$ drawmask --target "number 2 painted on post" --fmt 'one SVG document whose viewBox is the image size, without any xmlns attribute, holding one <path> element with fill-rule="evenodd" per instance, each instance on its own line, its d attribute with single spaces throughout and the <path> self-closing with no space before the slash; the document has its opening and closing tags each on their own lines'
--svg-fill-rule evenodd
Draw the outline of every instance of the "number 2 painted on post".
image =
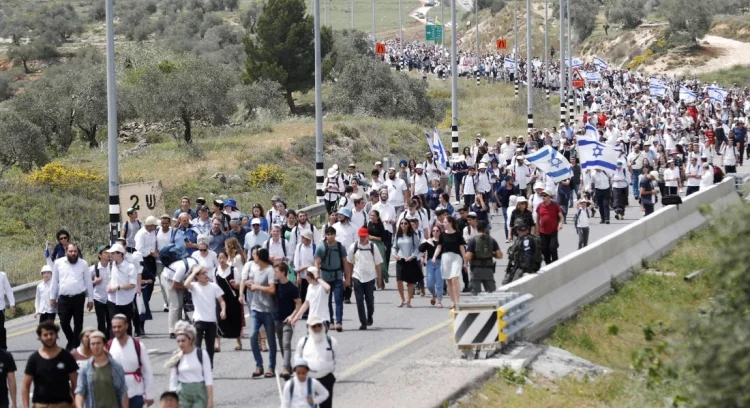
<svg viewBox="0 0 750 408">
<path fill-rule="evenodd" d="M 136 195 L 131 195 L 130 197 L 131 201 L 135 200 L 134 201 L 133 205 L 130 207 L 136 210 L 139 210 L 139 197 Z"/>
</svg>

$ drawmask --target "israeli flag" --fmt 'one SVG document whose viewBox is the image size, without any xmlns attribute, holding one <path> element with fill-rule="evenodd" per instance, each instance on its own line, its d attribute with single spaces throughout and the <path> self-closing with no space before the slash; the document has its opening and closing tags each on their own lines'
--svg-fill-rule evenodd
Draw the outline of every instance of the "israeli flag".
<svg viewBox="0 0 750 408">
<path fill-rule="evenodd" d="M 572 67 L 575 68 L 580 68 L 584 65 L 584 61 L 582 59 L 575 57 L 571 59 L 573 60 L 571 61 L 569 61 L 566 57 L 565 62 L 566 60 L 566 66 L 571 64 L 570 63 L 572 62 Z"/>
<path fill-rule="evenodd" d="M 532 154 L 526 156 L 526 159 L 533 164 L 556 182 L 558 182 L 569 179 L 573 176 L 572 167 L 566 158 L 550 146 L 546 144 L 543 148 Z"/>
<path fill-rule="evenodd" d="M 610 174 L 617 168 L 617 162 L 619 154 L 613 146 L 595 141 L 587 140 L 578 140 L 578 147 L 579 157 L 582 169 L 600 169 Z"/>
<path fill-rule="evenodd" d="M 588 82 L 601 82 L 602 78 L 600 73 L 596 71 L 589 71 L 585 72 L 585 80 Z"/>
<path fill-rule="evenodd" d="M 724 103 L 724 101 L 728 94 L 728 92 L 722 88 L 710 86 L 709 88 L 708 86 L 708 95 L 712 102 Z"/>
<path fill-rule="evenodd" d="M 514 59 L 509 57 L 505 57 L 504 65 L 509 72 L 514 72 L 515 70 L 515 63 Z"/>
<path fill-rule="evenodd" d="M 45 249 L 44 253 L 46 261 L 46 264 L 51 267 L 52 267 L 54 263 L 53 263 L 49 249 L 49 242 L 47 241 L 45 241 Z"/>
<path fill-rule="evenodd" d="M 696 101 L 697 99 L 697 95 L 688 88 L 682 85 L 680 86 L 679 95 L 679 99 L 686 102 L 687 103 L 691 103 Z"/>
<path fill-rule="evenodd" d="M 584 128 L 585 132 L 585 134 L 578 137 L 576 138 L 579 140 L 599 141 L 599 134 L 596 128 L 590 124 L 587 123 Z"/>
<path fill-rule="evenodd" d="M 665 86 L 665 84 L 662 79 L 655 77 L 650 77 L 649 79 L 649 83 L 650 87 L 652 85 Z"/>
<path fill-rule="evenodd" d="M 438 163 L 442 168 L 443 171 L 447 168 L 448 156 L 440 138 L 438 131 L 435 128 L 432 137 L 429 133 L 425 133 L 426 139 L 427 139 L 428 147 L 433 154 L 433 157 L 436 163 Z"/>
<path fill-rule="evenodd" d="M 666 86 L 662 85 L 655 84 L 651 84 L 650 86 L 649 84 L 649 92 L 650 96 L 655 98 L 658 97 L 662 97 L 666 96 Z"/>
<path fill-rule="evenodd" d="M 608 66 L 608 65 L 605 60 L 597 56 L 594 56 L 593 61 L 595 67 L 600 70 L 607 70 Z"/>
</svg>

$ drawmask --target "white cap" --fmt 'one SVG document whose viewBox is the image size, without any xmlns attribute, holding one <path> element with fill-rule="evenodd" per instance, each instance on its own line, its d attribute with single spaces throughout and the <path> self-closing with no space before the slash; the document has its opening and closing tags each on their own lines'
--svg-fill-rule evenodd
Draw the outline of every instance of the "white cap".
<svg viewBox="0 0 750 408">
<path fill-rule="evenodd" d="M 423 169 L 423 165 L 420 163 L 416 165 L 415 169 Z"/>
<path fill-rule="evenodd" d="M 118 252 L 124 254 L 126 253 L 126 251 L 122 245 L 118 243 L 116 243 L 112 245 L 110 249 L 105 252 L 112 253 Z"/>
<path fill-rule="evenodd" d="M 50 265 L 46 264 L 41 268 L 40 274 L 46 272 L 52 272 L 52 267 Z"/>
<path fill-rule="evenodd" d="M 486 162 L 481 162 L 478 167 L 480 169 L 486 169 L 487 167 L 487 166 Z"/>
</svg>

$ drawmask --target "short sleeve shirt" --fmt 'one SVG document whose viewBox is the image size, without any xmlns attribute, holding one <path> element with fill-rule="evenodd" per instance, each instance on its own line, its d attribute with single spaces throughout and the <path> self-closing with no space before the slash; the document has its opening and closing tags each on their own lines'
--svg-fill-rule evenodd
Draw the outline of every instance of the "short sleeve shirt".
<svg viewBox="0 0 750 408">
<path fill-rule="evenodd" d="M 639 183 L 639 187 L 643 189 L 643 190 L 647 192 L 649 191 L 653 191 L 653 186 L 650 180 L 646 177 L 644 177 Z M 643 204 L 654 204 L 654 200 L 653 195 L 649 194 L 647 195 L 643 195 L 641 196 L 641 200 Z"/>
<path fill-rule="evenodd" d="M 71 392 L 69 380 L 69 374 L 78 371 L 78 366 L 73 356 L 65 350 L 61 350 L 58 355 L 51 359 L 45 359 L 36 351 L 30 355 L 24 373 L 33 377 L 33 391 L 32 403 L 43 404 L 72 403 Z"/>
<path fill-rule="evenodd" d="M 253 298 L 251 304 L 251 310 L 266 313 L 273 313 L 275 304 L 274 296 L 260 291 L 255 291 L 253 294 Z M 255 285 L 268 286 L 274 282 L 274 271 L 272 266 L 270 265 L 263 269 L 262 270 L 258 264 L 252 265 L 250 279 Z"/>
</svg>

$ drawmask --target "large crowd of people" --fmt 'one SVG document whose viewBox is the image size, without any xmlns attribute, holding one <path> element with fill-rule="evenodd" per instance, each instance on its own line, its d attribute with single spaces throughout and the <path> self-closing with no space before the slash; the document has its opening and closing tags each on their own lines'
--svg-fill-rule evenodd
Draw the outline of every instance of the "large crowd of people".
<svg viewBox="0 0 750 408">
<path fill-rule="evenodd" d="M 589 231 L 597 213 L 601 224 L 609 224 L 611 212 L 616 220 L 641 216 L 629 213 L 631 199 L 647 217 L 663 197 L 689 195 L 706 188 L 737 169 L 750 154 L 746 126 L 750 112 L 750 92 L 733 85 L 717 100 L 712 91 L 717 84 L 703 84 L 694 79 L 655 78 L 664 89 L 654 96 L 654 79 L 628 70 L 600 69 L 602 81 L 587 82 L 579 91 L 583 112 L 560 128 L 534 129 L 525 136 L 502 135 L 492 142 L 483 134 L 443 164 L 431 150 L 423 158 L 399 160 L 398 165 L 387 169 L 378 161 L 362 171 L 356 163 L 328 168 L 323 186 L 327 220 L 316 226 L 305 211 L 289 209 L 281 197 L 273 197 L 267 210 L 260 202 L 242 210 L 235 199 L 182 198 L 174 213 L 140 218 L 137 207 L 128 209 L 121 236 L 116 242 L 99 246 L 89 264 L 67 230 L 60 230 L 48 264 L 42 268 L 35 303 L 40 348 L 27 360 L 22 387 L 22 406 L 132 407 L 151 406 L 158 398 L 160 406 L 213 407 L 213 355 L 221 350 L 220 338 L 236 340 L 235 350 L 242 350 L 246 329 L 255 365 L 252 378 L 286 378 L 281 397 L 283 407 L 332 406 L 338 345 L 333 331 L 366 330 L 375 324 L 375 296 L 396 281 L 399 308 L 412 308 L 416 298 L 426 297 L 433 308 L 455 308 L 462 296 L 497 290 L 494 274 L 498 258 L 508 257 L 503 285 L 558 260 L 558 232 L 570 223 L 578 234 L 578 249 L 587 246 Z M 176 343 L 176 350 L 165 366 L 170 372 L 168 389 L 158 395 L 146 346 L 142 342 L 152 318 L 151 295 L 159 283 L 169 326 L 164 329 Z M 578 141 L 593 135 L 594 139 L 617 148 L 618 156 L 614 171 L 581 168 Z M 571 177 L 558 182 L 526 159 L 548 145 L 571 163 Z M 446 58 L 441 49 L 413 43 L 404 52 L 408 65 L 440 74 Z M 15 364 L 9 352 L 1 351 L 0 356 L 12 407 L 16 405 Z M 504 56 L 483 56 L 478 69 L 484 74 L 503 69 Z M 344 308 L 354 294 L 359 327 L 344 327 Z M 0 306 L 16 306 L 6 276 L 0 273 Z M 490 234 L 495 227 L 510 245 L 505 255 Z M 95 310 L 97 327 L 83 328 L 84 309 Z M 294 327 L 303 321 L 308 333 L 294 340 Z M 60 328 L 67 340 L 64 349 L 56 344 Z M 0 324 L 0 348 L 6 349 L 4 325 Z M 542 77 L 543 65 L 533 64 Z"/>
</svg>

